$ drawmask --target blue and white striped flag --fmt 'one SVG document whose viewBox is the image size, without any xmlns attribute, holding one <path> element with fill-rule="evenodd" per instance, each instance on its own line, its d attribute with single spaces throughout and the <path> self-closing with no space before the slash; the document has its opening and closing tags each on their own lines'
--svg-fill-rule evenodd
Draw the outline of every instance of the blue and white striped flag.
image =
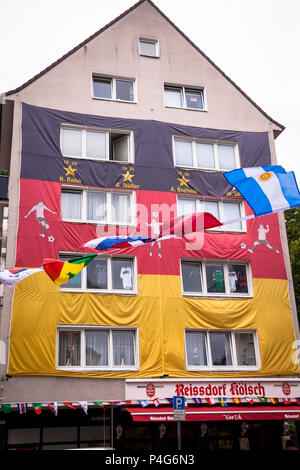
<svg viewBox="0 0 300 470">
<path fill-rule="evenodd" d="M 237 169 L 229 172 L 225 172 L 224 176 L 228 182 L 238 190 L 252 209 L 256 217 L 300 206 L 300 194 L 295 177 L 294 172 L 286 172 L 283 167 L 276 165 L 268 165 L 268 166 L 245 168 Z"/>
<path fill-rule="evenodd" d="M 148 401 L 146 400 L 138 400 L 138 403 L 143 407 L 147 407 L 148 405 Z"/>
</svg>

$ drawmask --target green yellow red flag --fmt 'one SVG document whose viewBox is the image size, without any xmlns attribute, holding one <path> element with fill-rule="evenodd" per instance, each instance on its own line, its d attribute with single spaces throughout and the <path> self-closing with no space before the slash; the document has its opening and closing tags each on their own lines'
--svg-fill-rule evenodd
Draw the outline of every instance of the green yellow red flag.
<svg viewBox="0 0 300 470">
<path fill-rule="evenodd" d="M 98 255 L 89 255 L 72 259 L 67 262 L 55 259 L 43 259 L 43 266 L 46 273 L 52 280 L 56 285 L 60 285 L 69 282 L 73 278 L 90 262 Z"/>
</svg>

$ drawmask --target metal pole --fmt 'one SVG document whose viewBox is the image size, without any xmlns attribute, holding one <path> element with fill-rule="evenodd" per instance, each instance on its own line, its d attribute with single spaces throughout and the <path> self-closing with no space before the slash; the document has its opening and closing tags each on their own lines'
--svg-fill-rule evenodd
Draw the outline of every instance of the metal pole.
<svg viewBox="0 0 300 470">
<path fill-rule="evenodd" d="M 114 447 L 113 432 L 114 428 L 113 427 L 113 407 L 111 407 L 111 445 L 112 449 Z"/>
<path fill-rule="evenodd" d="M 181 450 L 181 421 L 177 421 L 177 428 L 178 444 L 178 450 Z"/>
</svg>

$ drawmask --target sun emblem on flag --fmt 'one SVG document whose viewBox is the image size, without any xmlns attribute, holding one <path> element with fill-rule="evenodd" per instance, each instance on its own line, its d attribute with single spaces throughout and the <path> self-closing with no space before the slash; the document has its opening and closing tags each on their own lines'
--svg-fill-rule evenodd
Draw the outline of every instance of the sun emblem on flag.
<svg viewBox="0 0 300 470">
<path fill-rule="evenodd" d="M 266 172 L 264 173 L 259 176 L 259 180 L 263 182 L 265 182 L 269 180 L 273 176 L 272 172 Z"/>
</svg>

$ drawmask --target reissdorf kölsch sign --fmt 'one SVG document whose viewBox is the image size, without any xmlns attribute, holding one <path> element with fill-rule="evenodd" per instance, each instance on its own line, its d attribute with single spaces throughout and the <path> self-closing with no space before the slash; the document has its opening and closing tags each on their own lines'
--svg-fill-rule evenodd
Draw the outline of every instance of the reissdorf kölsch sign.
<svg viewBox="0 0 300 470">
<path fill-rule="evenodd" d="M 171 379 L 159 380 L 126 379 L 126 400 L 151 398 L 148 391 L 151 390 L 151 395 L 161 399 L 176 396 L 183 396 L 187 398 L 208 398 L 225 397 L 227 398 L 264 397 L 285 398 L 300 397 L 300 380 L 295 378 L 273 380 L 264 378 L 257 381 L 252 380 L 230 380 L 226 379 L 215 381 L 209 381 L 202 379 L 187 380 L 183 379 L 176 380 Z"/>
</svg>

